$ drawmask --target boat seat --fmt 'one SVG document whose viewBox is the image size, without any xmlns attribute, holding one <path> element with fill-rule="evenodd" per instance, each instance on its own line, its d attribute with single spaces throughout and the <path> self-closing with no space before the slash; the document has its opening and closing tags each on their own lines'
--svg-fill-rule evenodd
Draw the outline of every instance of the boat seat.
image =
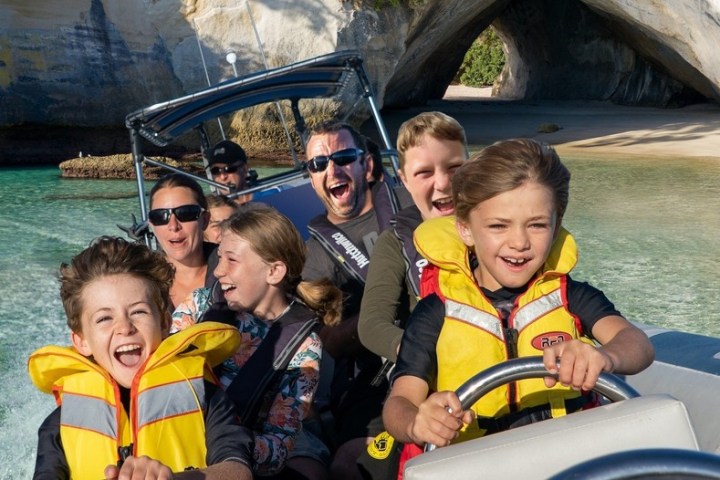
<svg viewBox="0 0 720 480">
<path fill-rule="evenodd" d="M 682 401 L 690 415 L 701 450 L 720 455 L 720 415 L 716 415 L 714 406 L 720 396 L 720 339 L 637 324 L 646 331 L 655 348 L 656 358 L 652 365 L 638 374 L 626 376 L 625 381 L 643 395 L 666 393 Z"/>
<path fill-rule="evenodd" d="M 419 480 L 445 478 L 456 480 L 481 478 L 485 480 L 496 479 L 544 479 L 581 462 L 597 457 L 626 450 L 656 448 L 668 448 L 698 450 L 698 445 L 688 413 L 683 403 L 667 394 L 643 396 L 502 432 L 425 453 L 408 461 L 404 471 L 404 480 Z"/>
<path fill-rule="evenodd" d="M 315 192 L 309 180 L 291 188 L 284 189 L 272 194 L 264 195 L 259 199 L 260 202 L 268 204 L 272 206 L 292 220 L 293 224 L 297 227 L 302 236 L 306 240 L 310 237 L 307 228 L 308 222 L 314 217 L 325 212 L 324 205 Z"/>
</svg>

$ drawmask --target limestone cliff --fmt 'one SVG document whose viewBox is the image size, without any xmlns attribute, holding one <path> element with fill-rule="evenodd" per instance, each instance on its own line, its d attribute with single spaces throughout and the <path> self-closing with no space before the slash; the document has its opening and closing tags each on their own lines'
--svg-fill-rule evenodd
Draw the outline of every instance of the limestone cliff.
<svg viewBox="0 0 720 480">
<path fill-rule="evenodd" d="M 659 0 L 400 0 L 375 10 L 373 1 L 309 0 L 55 0 L 4 0 L 0 6 L 0 127 L 21 125 L 122 128 L 125 116 L 135 109 L 182 95 L 232 76 L 279 65 L 339 49 L 354 48 L 361 50 L 380 105 L 397 106 L 418 104 L 442 96 L 473 39 L 491 23 L 504 41 L 509 60 L 496 86 L 496 94 L 509 98 L 599 99 L 635 105 L 673 105 L 705 98 L 720 101 L 720 64 L 714 55 L 720 42 L 720 0 L 673 2 Z M 238 59 L 233 66 L 225 60 L 231 50 Z"/>
</svg>

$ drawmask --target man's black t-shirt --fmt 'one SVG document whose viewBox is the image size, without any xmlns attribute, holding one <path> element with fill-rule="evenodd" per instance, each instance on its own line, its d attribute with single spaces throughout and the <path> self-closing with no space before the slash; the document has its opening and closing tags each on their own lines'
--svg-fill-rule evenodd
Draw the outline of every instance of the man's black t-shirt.
<svg viewBox="0 0 720 480">
<path fill-rule="evenodd" d="M 437 374 L 436 344 L 444 321 L 445 307 L 441 299 L 433 293 L 420 301 L 409 318 L 407 327 L 403 335 L 396 365 L 392 376 L 392 380 L 401 376 L 410 375 L 418 377 L 433 385 Z M 592 338 L 592 328 L 599 319 L 612 315 L 622 316 L 602 291 L 584 282 L 573 281 L 568 275 L 567 283 L 568 310 L 580 319 L 584 334 Z M 518 289 L 502 289 L 492 292 L 482 288 L 483 292 L 496 308 L 502 309 L 503 304 L 512 303 L 516 297 L 525 291 L 525 287 Z"/>
<path fill-rule="evenodd" d="M 306 280 L 315 280 L 327 277 L 335 285 L 342 290 L 344 295 L 343 312 L 343 320 L 359 313 L 361 300 L 364 289 L 364 285 L 358 283 L 331 255 L 315 238 L 311 237 L 307 242 L 308 252 L 302 276 Z M 375 212 L 372 210 L 364 214 L 338 225 L 349 239 L 356 245 L 364 248 L 368 256 L 372 255 L 374 245 L 379 235 L 379 229 Z"/>
<path fill-rule="evenodd" d="M 323 363 L 332 355 L 335 363 L 330 369 L 325 362 L 321 367 L 321 383 L 315 395 L 316 408 L 322 409 L 324 404 L 329 404 L 335 415 L 337 436 L 334 440 L 338 445 L 354 438 L 372 436 L 380 432 L 368 431 L 368 425 L 372 419 L 380 415 L 387 388 L 387 381 L 378 386 L 369 385 L 381 367 L 381 359 L 362 345 L 356 332 L 364 286 L 342 267 L 321 244 L 316 238 L 312 237 L 307 241 L 308 253 L 302 276 L 305 281 L 327 278 L 343 292 L 343 308 L 341 325 L 323 328 L 320 333 L 326 352 L 333 354 L 323 356 Z M 357 217 L 337 225 L 353 244 L 363 248 L 370 257 L 380 230 L 376 213 L 374 209 Z"/>
</svg>

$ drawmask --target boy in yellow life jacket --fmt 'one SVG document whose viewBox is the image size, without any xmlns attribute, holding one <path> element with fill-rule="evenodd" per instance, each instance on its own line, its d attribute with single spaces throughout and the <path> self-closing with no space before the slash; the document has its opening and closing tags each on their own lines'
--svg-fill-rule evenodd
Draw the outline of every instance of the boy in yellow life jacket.
<svg viewBox="0 0 720 480">
<path fill-rule="evenodd" d="M 587 407 L 590 400 L 584 395 L 594 387 L 600 372 L 634 374 L 649 366 L 655 355 L 647 336 L 623 317 L 601 291 L 568 275 L 577 262 L 577 248 L 571 235 L 560 225 L 568 203 L 570 174 L 551 147 L 528 138 L 497 142 L 474 155 L 456 171 L 452 183 L 456 217 L 442 217 L 426 221 L 415 230 L 415 243 L 419 253 L 431 263 L 423 272 L 423 286 L 433 291 L 416 306 L 402 340 L 392 386 L 382 414 L 387 430 L 398 440 L 404 443 L 445 445 Z M 454 391 L 476 373 L 510 358 L 541 355 L 549 375 L 558 374 L 556 378 L 520 380 L 494 390 L 464 411 Z"/>
<path fill-rule="evenodd" d="M 28 362 L 29 374 L 34 384 L 43 392 L 53 393 L 59 406 L 46 419 L 40 428 L 34 479 L 90 479 L 251 478 L 252 441 L 249 432 L 237 421 L 232 403 L 217 386 L 211 368 L 224 360 L 240 344 L 236 328 L 207 321 L 168 338 L 170 320 L 167 309 L 174 268 L 159 254 L 142 245 L 104 236 L 60 268 L 61 296 L 71 331 L 72 347 L 46 346 L 34 352 Z"/>
</svg>

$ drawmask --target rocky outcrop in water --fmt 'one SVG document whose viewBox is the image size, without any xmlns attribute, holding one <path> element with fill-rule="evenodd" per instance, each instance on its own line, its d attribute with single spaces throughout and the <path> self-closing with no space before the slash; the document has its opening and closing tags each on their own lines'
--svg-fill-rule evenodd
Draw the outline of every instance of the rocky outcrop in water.
<svg viewBox="0 0 720 480">
<path fill-rule="evenodd" d="M 63 161 L 59 165 L 62 177 L 67 178 L 125 179 L 136 179 L 132 155 L 128 154 L 116 154 L 105 156 L 85 156 Z M 203 164 L 196 159 L 181 161 L 165 157 L 156 157 L 155 159 L 166 163 L 171 166 L 191 172 L 197 175 L 204 175 Z M 169 172 L 162 168 L 148 165 L 143 168 L 144 179 L 157 179 Z"/>
</svg>

